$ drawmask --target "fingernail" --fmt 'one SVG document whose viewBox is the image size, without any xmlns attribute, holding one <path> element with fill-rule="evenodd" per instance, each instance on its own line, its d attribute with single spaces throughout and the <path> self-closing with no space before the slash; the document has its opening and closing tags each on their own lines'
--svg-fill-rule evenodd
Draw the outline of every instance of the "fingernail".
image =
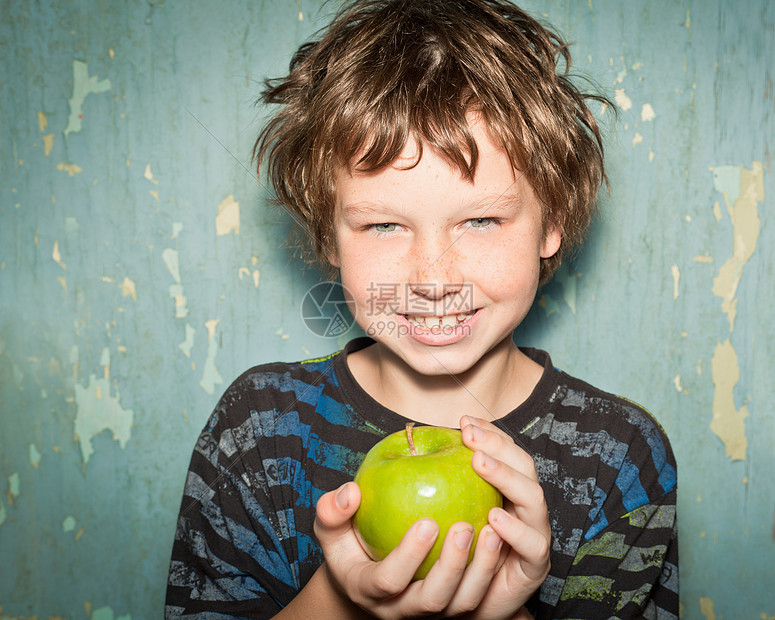
<svg viewBox="0 0 775 620">
<path fill-rule="evenodd" d="M 485 543 L 488 550 L 493 551 L 499 551 L 502 545 L 502 540 L 498 534 L 494 531 L 491 530 L 486 533 Z"/>
<path fill-rule="evenodd" d="M 501 508 L 493 508 L 490 515 L 493 521 L 501 523 L 506 523 L 510 517 L 507 512 Z"/>
<path fill-rule="evenodd" d="M 468 550 L 472 541 L 473 537 L 473 531 L 466 529 L 456 533 L 454 536 L 454 540 L 457 547 L 461 550 Z"/>
<path fill-rule="evenodd" d="M 419 541 L 426 542 L 431 540 L 436 537 L 437 531 L 437 527 L 435 522 L 426 520 L 421 522 L 418 527 L 416 535 Z"/>
<path fill-rule="evenodd" d="M 345 485 L 340 488 L 335 497 L 335 500 L 338 507 L 343 510 L 347 508 L 349 504 L 349 485 Z"/>
<path fill-rule="evenodd" d="M 480 462 L 481 466 L 485 469 L 494 469 L 497 465 L 497 461 L 482 451 L 480 458 Z"/>
<path fill-rule="evenodd" d="M 485 434 L 483 430 L 476 426 L 471 425 L 471 432 L 473 440 L 478 442 L 485 440 Z"/>
</svg>

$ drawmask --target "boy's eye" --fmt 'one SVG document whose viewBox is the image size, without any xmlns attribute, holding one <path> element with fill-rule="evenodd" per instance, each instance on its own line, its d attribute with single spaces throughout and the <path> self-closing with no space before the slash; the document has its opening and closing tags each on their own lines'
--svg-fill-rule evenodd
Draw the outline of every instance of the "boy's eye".
<svg viewBox="0 0 775 620">
<path fill-rule="evenodd" d="M 382 223 L 373 225 L 374 230 L 378 232 L 385 233 L 394 232 L 398 226 L 394 223 L 385 222 L 387 223 Z"/>
<path fill-rule="evenodd" d="M 493 222 L 493 218 L 486 218 L 483 217 L 479 218 L 474 218 L 469 221 L 469 225 L 473 228 L 482 228 L 490 226 Z"/>
</svg>

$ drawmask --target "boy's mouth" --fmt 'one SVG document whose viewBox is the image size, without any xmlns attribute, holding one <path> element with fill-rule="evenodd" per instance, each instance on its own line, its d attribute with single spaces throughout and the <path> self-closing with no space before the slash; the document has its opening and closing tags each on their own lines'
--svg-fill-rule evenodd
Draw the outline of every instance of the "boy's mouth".
<svg viewBox="0 0 775 620">
<path fill-rule="evenodd" d="M 453 328 L 466 322 L 477 312 L 473 310 L 465 313 L 461 313 L 439 316 L 417 315 L 403 315 L 410 323 L 422 329 L 429 330 L 444 328 Z"/>
</svg>

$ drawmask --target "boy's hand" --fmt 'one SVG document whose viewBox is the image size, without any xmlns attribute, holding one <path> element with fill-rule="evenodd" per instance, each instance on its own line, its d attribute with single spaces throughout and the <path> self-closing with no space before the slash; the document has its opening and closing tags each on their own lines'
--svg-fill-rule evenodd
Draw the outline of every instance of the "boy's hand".
<svg viewBox="0 0 775 620">
<path fill-rule="evenodd" d="M 315 532 L 324 554 L 328 573 L 341 594 L 371 614 L 381 618 L 398 618 L 434 615 L 441 617 L 463 616 L 472 620 L 526 617 L 523 605 L 540 586 L 548 573 L 551 534 L 545 501 L 531 456 L 514 443 L 513 439 L 486 421 L 466 416 L 460 420 L 464 443 L 475 451 L 473 465 L 478 474 L 501 491 L 504 497 L 504 509 L 493 508 L 489 516 L 489 523 L 481 531 L 472 563 L 465 568 L 472 531 L 470 524 L 459 523 L 450 527 L 440 558 L 423 581 L 411 582 L 412 577 L 433 545 L 439 530 L 434 522 L 428 519 L 420 520 L 410 528 L 397 548 L 381 562 L 372 561 L 357 540 L 351 519 L 360 504 L 360 489 L 352 482 L 322 496 L 317 505 Z"/>
<path fill-rule="evenodd" d="M 482 619 L 512 618 L 539 587 L 548 574 L 550 566 L 551 530 L 543 491 L 539 483 L 532 457 L 517 445 L 510 436 L 485 420 L 464 416 L 461 420 L 461 429 L 464 443 L 475 452 L 472 462 L 476 472 L 501 491 L 504 497 L 504 509 L 494 508 L 489 513 L 489 525 L 506 543 L 498 569 L 471 618 Z"/>
<path fill-rule="evenodd" d="M 473 532 L 471 525 L 462 522 L 452 525 L 446 538 L 440 557 L 424 580 L 412 582 L 412 577 L 430 550 L 438 534 L 438 526 L 431 519 L 423 519 L 412 525 L 398 546 L 383 561 L 375 562 L 366 554 L 356 537 L 351 520 L 360 503 L 360 491 L 356 483 L 350 482 L 322 496 L 316 507 L 315 533 L 322 548 L 332 584 L 346 598 L 376 617 L 390 619 L 434 615 L 441 617 L 457 616 L 475 610 L 485 595 L 492 597 L 491 608 L 498 608 L 498 596 L 491 595 L 489 586 L 497 570 L 501 553 L 501 540 L 490 525 L 484 527 L 479 537 L 474 559 L 466 570 L 466 563 Z M 509 594 L 498 589 L 495 594 Z"/>
</svg>

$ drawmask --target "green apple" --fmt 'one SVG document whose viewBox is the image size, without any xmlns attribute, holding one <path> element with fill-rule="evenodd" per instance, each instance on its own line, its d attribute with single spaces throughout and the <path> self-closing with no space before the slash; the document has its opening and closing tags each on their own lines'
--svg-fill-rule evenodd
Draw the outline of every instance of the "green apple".
<svg viewBox="0 0 775 620">
<path fill-rule="evenodd" d="M 398 544 L 410 526 L 421 518 L 433 518 L 439 526 L 439 535 L 431 550 L 414 576 L 414 580 L 424 578 L 440 554 L 444 539 L 451 525 L 464 520 L 474 527 L 475 537 L 472 543 L 468 561 L 472 559 L 479 532 L 487 522 L 490 509 L 496 506 L 501 507 L 503 501 L 501 493 L 477 474 L 471 464 L 473 452 L 463 444 L 461 432 L 455 429 L 429 426 L 413 428 L 409 423 L 405 431 L 399 431 L 385 437 L 368 452 L 354 479 L 361 489 L 361 503 L 353 519 L 356 533 L 363 547 L 372 559 L 381 560 Z"/>
</svg>

